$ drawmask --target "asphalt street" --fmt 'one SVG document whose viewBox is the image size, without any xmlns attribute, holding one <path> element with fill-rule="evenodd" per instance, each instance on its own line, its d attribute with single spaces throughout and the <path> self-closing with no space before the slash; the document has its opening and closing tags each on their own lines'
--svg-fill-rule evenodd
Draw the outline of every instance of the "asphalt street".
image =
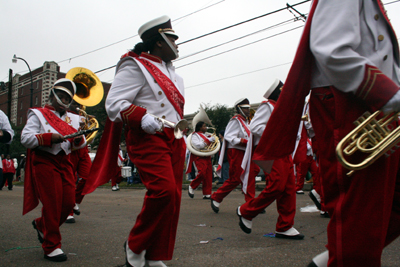
<svg viewBox="0 0 400 267">
<path fill-rule="evenodd" d="M 306 236 L 304 240 L 283 240 L 268 236 L 275 230 L 275 224 L 278 216 L 275 203 L 268 207 L 266 214 L 261 214 L 253 220 L 253 230 L 251 234 L 246 234 L 238 227 L 238 218 L 234 210 L 245 201 L 242 193 L 238 190 L 233 191 L 221 204 L 219 213 L 215 214 L 211 209 L 209 200 L 203 200 L 201 191 L 196 190 L 194 199 L 189 198 L 186 190 L 183 190 L 182 205 L 175 250 L 173 260 L 164 262 L 170 267 L 228 266 L 233 267 L 272 266 L 307 266 L 312 257 L 325 250 L 324 246 L 327 242 L 326 229 L 329 219 L 321 217 L 318 212 L 301 212 L 302 208 L 309 207 L 312 203 L 307 194 L 297 196 L 297 210 L 294 227 Z M 23 187 L 15 186 L 12 192 L 4 188 L 0 193 L 0 266 L 115 266 L 123 266 L 125 262 L 123 245 L 138 213 L 141 210 L 145 189 L 124 189 L 114 192 L 109 188 L 99 188 L 91 194 L 85 197 L 81 205 L 81 216 L 75 216 L 76 224 L 65 224 L 61 225 L 62 248 L 68 256 L 68 261 L 60 263 L 49 262 L 43 258 L 43 252 L 37 239 L 36 231 L 32 228 L 31 221 L 40 215 L 40 206 L 26 215 L 22 216 Z M 386 248 L 382 256 L 382 266 L 400 266 L 400 238 Z"/>
</svg>

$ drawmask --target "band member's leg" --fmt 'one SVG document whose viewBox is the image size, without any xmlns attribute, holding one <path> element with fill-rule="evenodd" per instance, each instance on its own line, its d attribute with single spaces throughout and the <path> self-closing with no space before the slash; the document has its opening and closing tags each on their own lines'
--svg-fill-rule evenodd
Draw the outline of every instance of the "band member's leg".
<svg viewBox="0 0 400 267">
<path fill-rule="evenodd" d="M 289 162 L 288 167 L 288 178 L 286 184 L 285 190 L 282 194 L 278 196 L 276 202 L 279 215 L 278 220 L 276 226 L 276 232 L 284 232 L 290 229 L 294 224 L 294 219 L 296 211 L 296 195 L 295 178 L 292 165 Z"/>
<path fill-rule="evenodd" d="M 335 152 L 337 143 L 354 128 L 353 122 L 367 109 L 349 96 L 332 89 L 313 89 L 310 105 L 310 115 L 313 119 L 313 124 L 317 139 L 325 142 L 318 142 L 318 148 L 320 159 L 320 166 L 323 177 L 322 182 L 325 200 L 325 205 L 331 217 L 328 229 L 329 266 L 380 266 L 381 256 L 384 245 L 387 238 L 388 228 L 393 237 L 397 236 L 400 225 L 389 228 L 389 224 L 392 214 L 399 159 L 399 150 L 387 158 L 382 157 L 369 167 L 355 172 L 349 177 L 345 174 L 349 172 L 337 162 Z M 356 161 L 362 160 L 362 155 L 356 153 L 349 159 Z M 372 211 L 375 216 L 370 216 Z"/>
<path fill-rule="evenodd" d="M 248 220 L 251 220 L 255 217 L 266 208 L 280 196 L 286 189 L 289 176 L 292 180 L 293 177 L 288 175 L 289 167 L 292 172 L 294 170 L 286 164 L 290 161 L 289 160 L 285 158 L 274 161 L 271 172 L 270 174 L 266 176 L 266 182 L 267 186 L 257 197 L 244 203 L 240 208 L 240 212 L 243 217 Z M 291 164 L 293 162 L 290 160 Z"/>
<path fill-rule="evenodd" d="M 61 248 L 61 235 L 59 230 L 59 226 L 64 223 L 74 205 L 74 193 L 75 189 L 74 176 L 72 170 L 72 165 L 69 163 L 68 156 L 64 155 L 57 155 L 45 156 L 34 154 L 33 163 L 35 167 L 33 170 L 33 178 L 37 187 L 39 195 L 39 198 L 43 206 L 42 209 L 42 217 L 35 220 L 38 228 L 44 235 L 44 241 L 42 245 L 45 254 L 50 254 L 55 248 Z"/>
<path fill-rule="evenodd" d="M 215 192 L 212 194 L 211 199 L 219 203 L 221 203 L 226 196 L 240 184 L 241 184 L 240 176 L 242 171 L 241 164 L 244 154 L 245 151 L 236 149 L 227 149 L 229 164 L 229 177 L 219 189 Z"/>
<path fill-rule="evenodd" d="M 150 135 L 146 134 L 140 141 L 128 146 L 128 152 L 130 157 L 139 170 L 141 179 L 147 190 L 142 209 L 136 220 L 136 222 L 130 233 L 128 241 L 129 248 L 135 253 L 139 254 L 146 249 L 146 260 L 171 260 L 175 242 L 176 231 L 179 215 L 182 185 L 182 173 L 184 161 L 184 149 L 182 140 L 175 140 L 172 130 L 166 129 L 162 134 Z"/>
</svg>

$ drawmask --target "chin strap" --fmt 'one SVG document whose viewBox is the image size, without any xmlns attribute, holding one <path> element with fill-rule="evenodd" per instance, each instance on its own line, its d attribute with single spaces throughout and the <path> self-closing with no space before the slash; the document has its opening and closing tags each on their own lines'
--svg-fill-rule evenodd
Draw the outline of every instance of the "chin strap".
<svg viewBox="0 0 400 267">
<path fill-rule="evenodd" d="M 176 57 L 176 60 L 179 56 L 179 54 L 177 50 L 173 45 L 166 35 L 165 34 L 164 32 L 160 31 L 159 32 L 160 34 L 169 46 L 174 53 Z"/>
<path fill-rule="evenodd" d="M 55 94 L 54 89 L 53 87 L 52 89 L 51 89 L 54 96 L 58 104 L 66 108 L 70 108 L 69 107 L 72 102 L 72 99 L 71 102 L 67 105 L 65 105 L 59 98 L 57 94 Z"/>
<path fill-rule="evenodd" d="M 241 115 L 246 118 L 247 121 L 248 119 L 248 118 L 243 112 L 240 106 L 237 106 L 237 107 L 239 110 Z"/>
</svg>

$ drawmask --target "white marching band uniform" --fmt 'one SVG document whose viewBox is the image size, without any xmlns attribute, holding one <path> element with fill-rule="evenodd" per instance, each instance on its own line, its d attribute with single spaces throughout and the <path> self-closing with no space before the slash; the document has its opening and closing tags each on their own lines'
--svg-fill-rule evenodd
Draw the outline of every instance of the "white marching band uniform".
<svg viewBox="0 0 400 267">
<path fill-rule="evenodd" d="M 77 146 L 72 142 L 67 141 L 55 144 L 49 147 L 45 146 L 40 146 L 38 139 L 36 135 L 40 133 L 58 133 L 47 121 L 43 115 L 39 110 L 35 109 L 30 109 L 28 113 L 28 117 L 27 122 L 25 126 L 21 135 L 21 144 L 22 142 L 26 148 L 33 149 L 37 147 L 41 150 L 48 152 L 56 156 L 62 149 L 66 155 L 70 154 L 72 150 L 80 149 L 86 146 L 86 140 L 84 134 L 83 136 L 84 142 L 82 142 Z M 69 112 L 65 112 L 61 117 L 57 111 L 51 110 L 55 115 L 65 122 L 66 122 L 75 129 L 79 129 L 80 116 Z"/>
<path fill-rule="evenodd" d="M 116 75 L 106 101 L 106 109 L 110 120 L 117 122 L 121 120 L 120 112 L 127 109 L 132 105 L 140 106 L 146 109 L 148 113 L 175 123 L 182 119 L 154 79 L 141 63 L 131 57 L 127 57 L 118 62 Z M 146 53 L 146 57 L 141 56 L 139 57 L 148 60 L 160 70 L 165 75 L 172 81 L 184 98 L 184 87 L 183 80 L 179 75 L 175 73 L 175 67 L 170 63 L 165 63 L 154 56 L 154 61 L 147 59 L 152 56 Z"/>
</svg>

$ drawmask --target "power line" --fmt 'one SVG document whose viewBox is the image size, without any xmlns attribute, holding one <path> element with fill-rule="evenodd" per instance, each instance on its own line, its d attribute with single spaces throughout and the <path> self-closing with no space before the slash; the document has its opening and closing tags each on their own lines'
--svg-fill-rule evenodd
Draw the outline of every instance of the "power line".
<svg viewBox="0 0 400 267">
<path fill-rule="evenodd" d="M 114 45 L 120 43 L 138 36 L 138 34 L 131 36 L 116 42 L 110 44 L 99 48 L 73 57 L 57 62 L 58 63 L 66 62 L 79 57 L 90 54 L 95 52 L 106 48 Z M 223 0 L 216 3 L 188 14 L 181 17 L 172 21 L 176 21 L 184 18 L 199 12 L 213 6 L 222 2 L 226 0 Z"/>
<path fill-rule="evenodd" d="M 185 87 L 185 90 L 191 88 L 208 84 L 216 82 L 233 78 L 246 75 L 257 72 L 261 71 L 278 67 L 290 64 L 293 62 L 286 62 L 288 63 L 283 63 L 281 64 L 268 67 L 252 71 L 235 75 L 219 79 L 203 83 L 191 86 Z"/>
<path fill-rule="evenodd" d="M 176 69 L 193 64 L 210 58 L 223 54 L 236 50 L 261 41 L 286 33 L 300 28 L 301 28 L 305 27 L 303 25 L 275 34 L 271 36 L 266 37 L 255 41 L 238 47 L 233 48 L 217 54 L 194 61 L 183 65 L 176 67 Z"/>
<path fill-rule="evenodd" d="M 385 5 L 394 4 L 392 3 L 400 2 L 400 0 L 396 0 L 398 1 L 394 1 L 387 3 L 383 4 Z"/>
<path fill-rule="evenodd" d="M 287 7 L 285 7 L 280 9 L 261 15 L 247 20 L 231 25 L 226 27 L 209 33 L 196 37 L 178 44 L 179 45 L 183 44 L 199 39 L 216 33 L 229 29 L 254 20 L 267 16 L 280 12 L 287 9 Z M 303 4 L 312 0 L 306 0 L 304 1 L 293 5 L 291 6 L 295 6 Z"/>
<path fill-rule="evenodd" d="M 293 22 L 293 19 L 290 19 L 276 24 L 268 27 L 251 33 L 234 39 L 217 45 L 213 46 L 197 52 L 195 52 L 186 56 L 178 58 L 178 59 L 173 62 L 176 62 L 198 54 L 205 52 L 210 50 L 238 40 L 243 39 L 250 36 L 257 34 L 261 32 L 279 27 L 284 25 L 288 23 L 289 22 Z"/>
</svg>

